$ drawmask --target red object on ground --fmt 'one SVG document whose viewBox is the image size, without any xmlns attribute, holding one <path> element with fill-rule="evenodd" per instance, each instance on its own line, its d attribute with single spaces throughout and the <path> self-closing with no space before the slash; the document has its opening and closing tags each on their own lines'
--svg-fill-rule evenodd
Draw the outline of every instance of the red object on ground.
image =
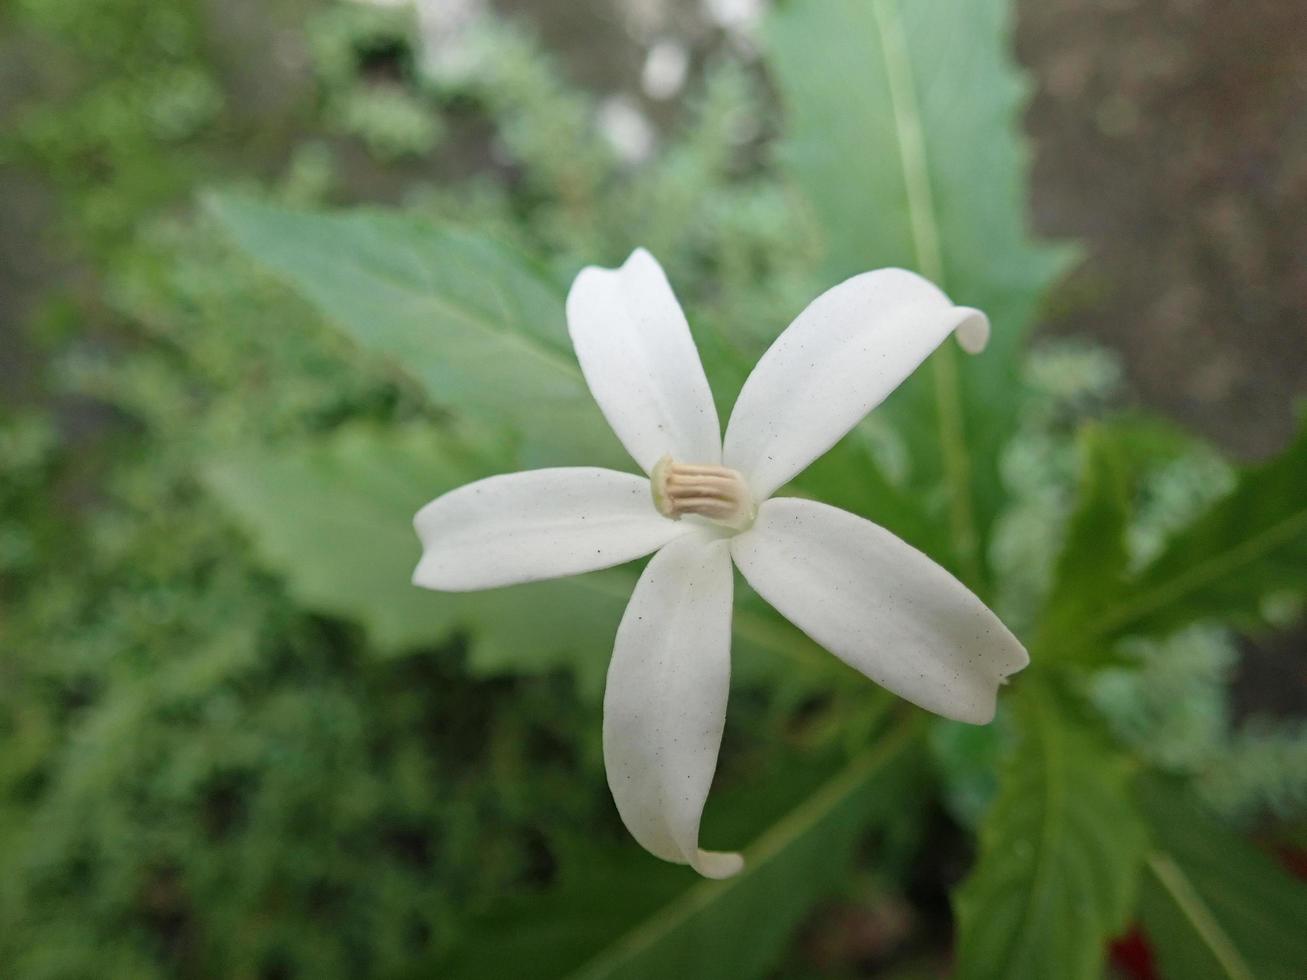
<svg viewBox="0 0 1307 980">
<path fill-rule="evenodd" d="M 1300 879 L 1307 880 L 1307 850 L 1292 846 L 1285 845 L 1277 848 L 1276 854 L 1282 866 L 1291 874 Z"/>
<path fill-rule="evenodd" d="M 1130 931 L 1110 944 L 1109 957 L 1113 966 L 1133 980 L 1161 980 L 1151 947 L 1145 935 L 1138 926 L 1134 926 Z"/>
<path fill-rule="evenodd" d="M 1127 933 L 1113 941 L 1109 947 L 1109 958 L 1112 965 L 1131 980 L 1162 980 L 1150 943 L 1140 927 L 1136 925 Z M 1291 874 L 1300 879 L 1307 880 L 1307 849 L 1292 846 L 1283 845 L 1273 848 L 1274 855 L 1282 866 Z"/>
</svg>

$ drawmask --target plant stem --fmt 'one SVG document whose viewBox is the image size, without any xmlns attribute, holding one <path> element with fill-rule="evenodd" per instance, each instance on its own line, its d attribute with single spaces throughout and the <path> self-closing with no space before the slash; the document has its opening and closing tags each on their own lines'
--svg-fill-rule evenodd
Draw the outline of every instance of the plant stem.
<svg viewBox="0 0 1307 980">
<path fill-rule="evenodd" d="M 874 8 L 887 75 L 909 208 L 916 265 L 924 276 L 945 287 L 945 270 L 931 185 L 925 140 L 912 72 L 911 59 L 897 0 L 876 0 Z M 944 473 L 950 492 L 950 524 L 961 576 L 973 589 L 981 589 L 984 577 L 971 495 L 971 468 L 962 413 L 956 351 L 947 345 L 937 350 L 932 359 L 932 375 Z"/>
</svg>

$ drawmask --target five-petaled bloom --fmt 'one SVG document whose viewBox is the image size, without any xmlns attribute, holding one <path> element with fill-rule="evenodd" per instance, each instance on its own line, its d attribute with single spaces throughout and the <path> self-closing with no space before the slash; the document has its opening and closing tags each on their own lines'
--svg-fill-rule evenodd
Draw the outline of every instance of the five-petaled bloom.
<svg viewBox="0 0 1307 980">
<path fill-rule="evenodd" d="M 566 306 L 569 331 L 584 377 L 604 416 L 646 477 L 599 468 L 554 468 L 491 477 L 451 491 L 422 508 L 414 522 L 425 550 L 412 578 L 417 585 L 444 591 L 478 590 L 587 572 L 655 553 L 640 577 L 618 629 L 604 697 L 603 744 L 608 780 L 621 817 L 637 841 L 660 859 L 688 864 L 708 877 L 728 877 L 743 868 L 740 854 L 703 851 L 698 841 L 701 816 L 717 761 L 727 705 L 734 562 L 752 588 L 812 639 L 875 682 L 928 710 L 977 725 L 993 719 L 998 685 L 1029 662 L 1023 646 L 982 602 L 943 568 L 886 530 L 860 517 L 812 500 L 771 495 L 841 439 L 953 332 L 964 349 L 976 354 L 988 340 L 989 324 L 982 312 L 953 305 L 937 287 L 911 272 L 888 268 L 855 276 L 816 298 L 775 341 L 744 384 L 723 438 L 710 389 L 684 315 L 658 262 L 639 249 L 618 269 L 585 268 L 575 279 Z"/>
</svg>

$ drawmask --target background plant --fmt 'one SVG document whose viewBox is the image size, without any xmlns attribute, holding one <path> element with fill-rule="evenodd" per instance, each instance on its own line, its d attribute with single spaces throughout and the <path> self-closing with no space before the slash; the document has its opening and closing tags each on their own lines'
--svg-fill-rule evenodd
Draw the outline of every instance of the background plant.
<svg viewBox="0 0 1307 980">
<path fill-rule="evenodd" d="M 185 189 L 251 166 L 224 150 L 235 127 L 184 4 L 150 30 L 115 34 L 169 71 L 138 84 L 166 102 L 196 78 L 184 126 L 142 127 L 141 93 L 91 71 L 78 105 L 119 107 L 123 125 L 78 127 L 79 115 L 35 109 L 6 150 L 40 160 L 65 182 L 69 235 L 87 230 L 95 296 L 51 303 L 37 337 L 64 347 L 53 381 L 120 414 L 69 451 L 57 422 L 36 411 L 4 417 L 3 600 L 0 958 L 16 975 L 503 975 L 749 975 L 801 969 L 788 938 L 816 902 L 842 888 L 906 889 L 924 861 L 935 799 L 979 837 L 974 865 L 956 895 L 961 976 L 1096 976 L 1107 940 L 1138 919 L 1174 976 L 1298 976 L 1304 895 L 1264 854 L 1199 809 L 1198 795 L 1231 818 L 1299 815 L 1307 784 L 1300 732 L 1228 729 L 1226 686 L 1235 655 L 1228 633 L 1292 617 L 1307 579 L 1307 436 L 1269 464 L 1241 470 L 1167 425 L 1113 411 L 1114 365 L 1100 353 L 1066 345 L 1026 354 L 1025 333 L 1071 250 L 1031 242 L 1024 230 L 1024 157 L 1013 125 L 1023 89 L 1008 60 L 1006 4 L 785 4 L 767 23 L 761 48 L 784 113 L 776 120 L 756 67 L 725 57 L 709 68 L 689 119 L 652 160 L 633 169 L 595 128 L 596 109 L 524 31 L 483 20 L 460 43 L 480 56 L 454 75 L 423 73 L 412 23 L 402 12 L 331 8 L 308 24 L 317 89 L 285 110 L 299 145 L 280 174 L 208 195 L 200 212 L 159 213 Z M 844 672 L 753 599 L 737 617 L 735 694 L 707 836 L 754 838 L 749 873 L 734 882 L 702 884 L 631 849 L 612 812 L 598 756 L 598 694 L 631 569 L 477 597 L 437 597 L 410 589 L 412 511 L 441 490 L 487 472 L 618 455 L 587 395 L 511 353 L 529 346 L 547 362 L 568 358 L 560 297 L 582 262 L 615 263 L 637 242 L 661 256 L 689 311 L 715 388 L 727 409 L 748 366 L 805 299 L 848 272 L 891 263 L 919 269 L 995 320 L 995 345 L 967 366 L 947 352 L 807 475 L 801 488 L 884 524 L 947 564 L 1001 608 L 1033 650 L 991 730 L 927 721 Z M 402 210 L 337 213 L 316 208 L 431 152 L 471 117 L 488 126 L 511 175 L 436 180 L 404 173 Z M 87 5 L 27 2 L 18 14 L 75 51 L 103 50 Z M 116 344 L 69 344 L 88 305 Z M 357 137 L 388 164 L 353 164 L 340 134 Z M 85 180 L 87 158 L 110 159 L 109 181 Z M 552 402 L 520 397 L 545 384 Z"/>
</svg>

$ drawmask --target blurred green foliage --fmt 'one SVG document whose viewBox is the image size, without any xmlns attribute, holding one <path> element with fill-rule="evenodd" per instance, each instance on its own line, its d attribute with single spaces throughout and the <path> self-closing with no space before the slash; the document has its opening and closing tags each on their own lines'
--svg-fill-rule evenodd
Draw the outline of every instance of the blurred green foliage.
<svg viewBox="0 0 1307 980">
<path fill-rule="evenodd" d="M 201 150 L 202 136 L 223 117 L 225 98 L 217 71 L 204 54 L 196 5 L 172 0 L 15 0 L 3 14 L 15 61 L 28 74 L 23 87 L 42 96 L 23 105 L 4 140 L 4 155 L 34 165 L 59 194 L 63 230 L 76 247 L 106 262 L 144 214 L 176 200 L 214 165 L 212 155 Z"/>
<path fill-rule="evenodd" d="M 0 141 L 4 161 L 38 172 L 57 196 L 52 242 L 85 270 L 75 289 L 51 291 L 32 336 L 49 353 L 48 403 L 0 411 L 0 973 L 21 977 L 497 975 L 528 962 L 534 975 L 763 975 L 816 901 L 845 888 L 860 838 L 871 832 L 878 889 L 900 891 L 918 863 L 930 799 L 980 839 L 975 873 L 959 894 L 962 973 L 977 976 L 1096 976 L 1104 940 L 1137 914 L 1184 976 L 1230 975 L 1300 954 L 1286 921 L 1303 896 L 1234 834 L 1209 861 L 1199 834 L 1173 840 L 1169 828 L 1199 819 L 1187 798 L 1133 789 L 1136 772 L 1169 773 L 1232 819 L 1302 819 L 1307 803 L 1307 737 L 1264 720 L 1233 732 L 1227 687 L 1238 655 L 1229 627 L 1282 622 L 1304 594 L 1306 436 L 1269 465 L 1239 473 L 1190 436 L 1114 411 L 1119 371 L 1105 354 L 1065 343 L 1022 354 L 1024 332 L 1065 251 L 1030 244 L 1023 230 L 1023 162 L 1011 129 L 1022 86 L 1007 58 L 1007 4 L 985 1 L 955 21 L 930 4 L 788 4 L 766 31 L 767 64 L 789 115 L 778 124 L 759 65 L 718 53 L 649 163 L 624 165 L 595 124 L 596 108 L 523 28 L 485 20 L 462 39 L 463 62 L 426 71 L 406 12 L 284 0 L 261 13 L 306 68 L 307 86 L 258 111 L 242 101 L 249 63 L 214 49 L 214 6 L 171 0 L 19 0 L 0 15 L 35 67 L 32 93 Z M 690 316 L 723 410 L 774 333 L 838 273 L 890 262 L 923 268 L 996 317 L 995 360 L 940 366 L 805 475 L 800 489 L 871 516 L 972 578 L 1030 643 L 1034 661 L 996 725 L 980 730 L 900 712 L 746 594 L 739 609 L 731 718 L 705 834 L 758 836 L 745 877 L 711 885 L 645 857 L 626 838 L 609 801 L 598 748 L 598 694 L 630 570 L 458 601 L 409 589 L 411 511 L 427 497 L 482 473 L 615 453 L 568 359 L 559 298 L 582 262 L 616 262 L 638 242 L 661 258 Z M 952 139 L 989 148 L 927 165 L 939 220 L 939 257 L 924 257 L 908 157 L 872 153 L 915 111 L 917 151 Z M 502 353 L 528 342 L 556 361 L 570 400 L 562 422 L 519 394 L 547 378 Z M 823 145 L 823 120 L 847 118 L 846 78 L 830 67 L 870 38 L 877 58 L 857 61 L 866 127 L 840 123 L 838 153 Z M 304 207 L 374 198 L 404 200 L 404 214 L 324 214 Z M 193 209 L 193 192 L 221 180 L 228 191 Z M 488 349 L 495 376 L 463 373 Z M 1272 903 L 1263 928 L 1245 914 L 1254 902 Z M 968 198 L 981 167 L 992 193 Z"/>
</svg>

